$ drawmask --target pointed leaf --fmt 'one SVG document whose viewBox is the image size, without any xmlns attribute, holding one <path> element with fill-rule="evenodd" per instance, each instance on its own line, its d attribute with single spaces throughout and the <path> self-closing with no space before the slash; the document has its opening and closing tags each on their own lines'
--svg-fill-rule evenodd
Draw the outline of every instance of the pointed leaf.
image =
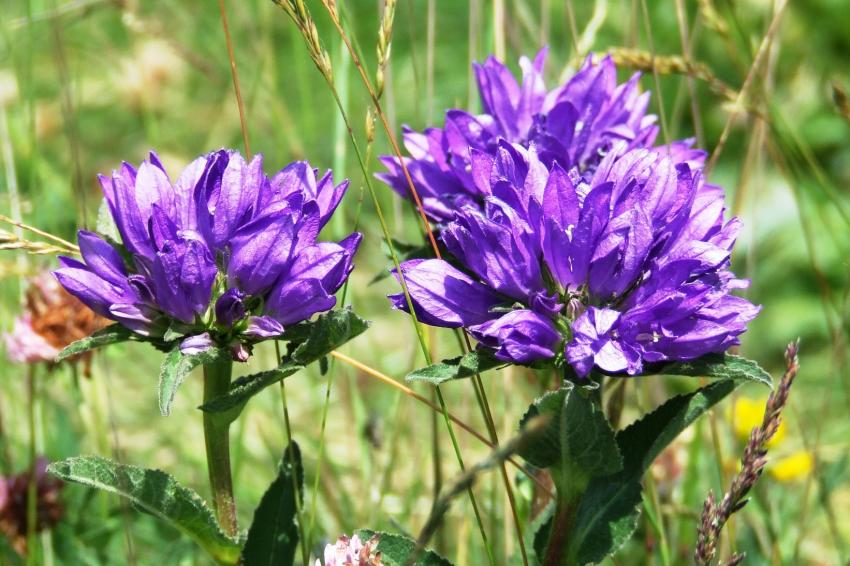
<svg viewBox="0 0 850 566">
<path fill-rule="evenodd" d="M 406 376 L 406 381 L 424 381 L 435 385 L 439 385 L 446 381 L 470 377 L 488 370 L 506 364 L 499 360 L 488 350 L 474 350 L 462 356 L 445 360 L 439 363 L 415 370 Z"/>
<path fill-rule="evenodd" d="M 633 479 L 619 483 L 608 482 L 601 478 L 596 478 L 590 484 L 579 505 L 573 529 L 569 539 L 573 557 L 565 562 L 571 564 L 591 564 L 600 562 L 606 557 L 617 551 L 632 535 L 636 527 L 639 516 L 639 505 L 641 501 L 641 483 Z"/>
<path fill-rule="evenodd" d="M 723 379 L 712 383 L 694 392 L 674 397 L 618 433 L 616 439 L 623 458 L 623 470 L 616 474 L 591 481 L 580 503 L 570 540 L 572 555 L 577 563 L 599 562 L 622 546 L 634 530 L 639 513 L 638 506 L 641 500 L 640 483 L 643 474 L 660 452 L 699 417 L 745 382 L 741 380 Z"/>
<path fill-rule="evenodd" d="M 184 379 L 186 375 L 199 365 L 211 363 L 225 356 L 230 356 L 229 352 L 213 346 L 202 352 L 190 355 L 186 355 L 181 352 L 179 345 L 175 345 L 163 360 L 160 370 L 158 386 L 158 393 L 160 410 L 162 415 L 167 417 L 170 413 L 171 407 L 177 389 Z"/>
<path fill-rule="evenodd" d="M 690 361 L 665 364 L 654 371 L 647 372 L 647 374 L 688 376 L 718 379 L 733 379 L 758 382 L 772 388 L 773 383 L 770 374 L 763 369 L 753 360 L 726 353 L 728 354 L 709 354 Z"/>
<path fill-rule="evenodd" d="M 200 407 L 204 412 L 217 413 L 224 412 L 243 406 L 250 398 L 269 386 L 295 373 L 309 364 L 320 359 L 366 330 L 370 324 L 356 315 L 349 309 L 340 309 L 321 314 L 315 321 L 299 323 L 287 329 L 281 338 L 290 342 L 290 354 L 284 358 L 278 368 L 239 378 L 233 382 L 228 393 L 212 400 Z"/>
<path fill-rule="evenodd" d="M 57 361 L 61 361 L 75 355 L 108 345 L 131 340 L 140 340 L 143 338 L 120 324 L 116 323 L 101 329 L 86 337 L 76 341 L 65 347 L 57 356 Z"/>
<path fill-rule="evenodd" d="M 252 397 L 267 387 L 303 369 L 306 366 L 289 362 L 285 362 L 276 368 L 242 377 L 234 380 L 229 391 L 224 395 L 215 398 L 199 407 L 203 411 L 210 413 L 223 413 L 242 406 Z"/>
<path fill-rule="evenodd" d="M 335 310 L 322 314 L 314 321 L 300 324 L 286 331 L 283 336 L 284 340 L 296 342 L 295 337 L 304 337 L 293 351 L 291 357 L 292 361 L 305 365 L 314 362 L 364 332 L 370 324 L 358 316 L 349 308 Z"/>
<path fill-rule="evenodd" d="M 675 396 L 624 429 L 617 434 L 617 441 L 624 459 L 624 473 L 639 479 L 656 458 L 675 438 L 698 418 L 744 383 L 743 381 L 729 379 L 713 382 L 692 393 Z"/>
<path fill-rule="evenodd" d="M 296 520 L 296 510 L 295 485 L 300 492 L 303 490 L 303 473 L 300 450 L 294 442 L 284 453 L 278 475 L 263 496 L 254 514 L 242 555 L 243 564 L 260 566 L 264 565 L 273 566 L 281 564 L 293 564 L 298 540 L 298 530 Z"/>
<path fill-rule="evenodd" d="M 357 531 L 358 536 L 364 544 L 374 537 L 378 537 L 377 549 L 381 554 L 383 566 L 406 566 L 416 547 L 415 541 L 403 535 L 372 531 L 367 529 L 362 529 Z M 452 566 L 452 563 L 432 550 L 422 549 L 413 565 L 418 566 Z"/>
<path fill-rule="evenodd" d="M 568 496 L 565 492 L 582 488 L 590 478 L 614 474 L 622 469 L 622 460 L 613 431 L 602 413 L 580 389 L 569 382 L 558 391 L 548 393 L 537 399 L 529 408 L 521 420 L 521 427 L 536 415 L 547 413 L 552 414 L 553 418 L 544 434 L 537 439 L 529 441 L 518 453 L 531 464 L 540 468 L 550 468 L 560 496 Z"/>
<path fill-rule="evenodd" d="M 239 557 L 240 548 L 238 543 L 222 532 L 211 511 L 197 493 L 181 485 L 171 476 L 161 471 L 120 464 L 98 456 L 84 456 L 71 458 L 51 464 L 48 468 L 49 472 L 66 481 L 82 484 L 116 494 L 127 499 L 136 507 L 167 522 L 195 541 L 217 561 L 227 564 L 235 564 Z"/>
</svg>

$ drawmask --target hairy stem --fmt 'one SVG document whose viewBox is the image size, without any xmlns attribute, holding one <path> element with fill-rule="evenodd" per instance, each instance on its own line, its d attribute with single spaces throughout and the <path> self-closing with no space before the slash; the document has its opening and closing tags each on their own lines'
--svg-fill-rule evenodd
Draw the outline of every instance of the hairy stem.
<svg viewBox="0 0 850 566">
<path fill-rule="evenodd" d="M 230 421 L 214 414 L 205 412 L 203 418 L 206 453 L 209 478 L 216 515 L 224 532 L 231 536 L 237 535 L 238 531 L 235 503 L 233 493 L 230 459 L 229 433 Z M 232 363 L 231 359 L 223 359 L 204 365 L 204 403 L 226 393 L 230 387 Z"/>
</svg>

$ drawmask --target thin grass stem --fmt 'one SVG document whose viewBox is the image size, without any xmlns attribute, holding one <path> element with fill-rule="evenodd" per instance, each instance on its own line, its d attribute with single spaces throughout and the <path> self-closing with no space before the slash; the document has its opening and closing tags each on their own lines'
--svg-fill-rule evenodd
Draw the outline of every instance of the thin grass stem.
<svg viewBox="0 0 850 566">
<path fill-rule="evenodd" d="M 251 154 L 248 133 L 246 114 L 240 86 L 236 61 L 230 33 L 226 11 L 225 0 L 218 0 L 219 12 L 227 48 L 232 80 L 235 95 L 238 109 L 241 131 L 246 158 L 251 159 Z"/>
</svg>

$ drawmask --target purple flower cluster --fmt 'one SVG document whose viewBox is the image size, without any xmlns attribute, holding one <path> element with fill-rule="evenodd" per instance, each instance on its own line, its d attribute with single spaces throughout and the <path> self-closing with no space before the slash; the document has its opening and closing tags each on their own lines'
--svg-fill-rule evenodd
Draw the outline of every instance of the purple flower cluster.
<svg viewBox="0 0 850 566">
<path fill-rule="evenodd" d="M 110 177 L 101 176 L 103 192 L 123 244 L 119 245 L 92 232 L 79 231 L 78 240 L 84 262 L 64 257 L 55 275 L 67 290 L 100 315 L 116 321 L 139 334 L 155 338 L 180 336 L 183 353 L 195 353 L 215 344 L 232 349 L 234 359 L 246 361 L 253 343 L 281 335 L 284 327 L 310 318 L 313 314 L 331 309 L 336 301 L 334 294 L 348 277 L 361 235 L 355 232 L 339 243 L 316 242 L 317 235 L 337 207 L 349 183 L 334 184 L 330 171 L 321 177 L 305 162 L 294 162 L 269 179 L 263 172 L 261 155 L 248 162 L 236 151 L 220 150 L 194 160 L 173 183 L 154 152 L 138 169 L 126 163 Z"/>
<path fill-rule="evenodd" d="M 609 372 L 641 373 L 645 363 L 696 358 L 707 353 L 724 351 L 734 344 L 760 309 L 729 292 L 747 285 L 729 272 L 729 256 L 740 224 L 736 219 L 724 224 L 724 190 L 704 182 L 702 171 L 706 155 L 687 140 L 653 148 L 658 131 L 654 116 L 646 113 L 650 93 L 639 92 L 638 75 L 618 86 L 614 63 L 609 56 L 594 64 L 592 56 L 566 84 L 547 92 L 543 79 L 545 48 L 531 61 L 521 58 L 522 80 L 518 81 L 503 64 L 491 57 L 483 64 L 474 66 L 484 112 L 477 116 L 461 110 L 448 110 L 443 128 L 430 128 L 421 133 L 405 129 L 406 164 L 428 215 L 439 224 L 442 242 L 455 261 L 415 260 L 401 265 L 417 316 L 428 325 L 464 328 L 499 359 L 520 364 L 552 359 L 557 366 L 566 361 L 583 377 L 595 366 Z M 389 171 L 379 176 L 405 197 L 409 192 L 397 158 L 382 158 Z M 390 297 L 397 309 L 408 310 L 407 298 L 401 293 Z"/>
<path fill-rule="evenodd" d="M 682 143 L 651 149 L 632 149 L 627 141 L 616 141 L 590 174 L 542 161 L 535 144 L 528 149 L 501 139 L 494 154 L 470 149 L 471 179 L 484 196 L 483 205 L 465 204 L 441 232 L 442 241 L 461 269 L 444 260 L 411 260 L 401 266 L 416 313 L 424 323 L 446 327 L 464 327 L 483 347 L 492 349 L 500 360 L 521 364 L 547 359 L 565 360 L 583 377 L 595 366 L 609 372 L 641 373 L 645 362 L 691 359 L 730 348 L 760 309 L 729 292 L 747 285 L 728 270 L 730 254 L 739 226 L 737 219 L 724 223 L 723 189 L 704 182 L 701 171 L 705 155 Z M 404 294 L 390 296 L 395 308 L 409 309 Z"/>
<path fill-rule="evenodd" d="M 527 147 L 534 145 L 539 159 L 548 167 L 556 163 L 566 170 L 576 169 L 581 173 L 592 173 L 615 142 L 624 142 L 631 148 L 652 146 L 658 132 L 655 116 L 646 113 L 650 93 L 639 93 L 637 73 L 626 83 L 618 85 L 614 62 L 608 56 L 595 64 L 590 56 L 579 71 L 566 83 L 550 91 L 545 90 L 543 72 L 547 49 L 542 49 L 532 61 L 521 57 L 522 79 L 519 83 L 506 66 L 491 56 L 484 64 L 475 64 L 474 69 L 484 113 L 477 115 L 457 109 L 447 111 L 443 128 L 429 128 L 420 133 L 405 127 L 404 142 L 410 156 L 404 159 L 426 213 L 437 223 L 451 221 L 455 210 L 466 204 L 481 204 L 483 198 L 489 195 L 487 187 L 475 182 L 472 172 L 472 150 L 495 156 L 501 139 Z M 378 175 L 402 196 L 409 198 L 409 188 L 397 157 L 383 156 L 382 161 L 389 171 Z"/>
</svg>

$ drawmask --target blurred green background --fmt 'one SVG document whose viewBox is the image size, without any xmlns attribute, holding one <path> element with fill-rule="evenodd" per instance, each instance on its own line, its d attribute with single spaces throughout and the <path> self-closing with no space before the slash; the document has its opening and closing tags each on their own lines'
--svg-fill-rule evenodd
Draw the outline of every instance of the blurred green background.
<svg viewBox="0 0 850 566">
<path fill-rule="evenodd" d="M 440 123 L 447 107 L 479 108 L 469 63 L 496 52 L 516 70 L 518 57 L 549 45 L 549 86 L 568 76 L 586 53 L 615 50 L 622 80 L 658 55 L 657 75 L 647 71 L 641 80 L 672 139 L 697 135 L 701 148 L 714 149 L 728 121 L 730 134 L 709 179 L 726 187 L 729 211 L 745 220 L 734 258 L 736 273 L 753 281 L 746 295 L 764 309 L 743 340 L 741 351 L 778 376 L 786 343 L 800 337 L 802 370 L 786 412 L 787 436 L 771 450 L 768 470 L 747 508 L 737 516 L 724 549 L 746 550 L 750 564 L 840 564 L 848 560 L 850 490 L 847 484 L 850 383 L 848 363 L 850 210 L 850 106 L 840 93 L 850 87 L 850 4 L 838 0 L 782 1 L 502 0 L 398 0 L 384 107 L 395 136 L 404 123 L 418 129 Z M 218 4 L 209 1 L 1 0 L 0 15 L 0 213 L 72 240 L 76 226 L 94 226 L 101 197 L 95 176 L 128 161 L 137 164 L 154 148 L 174 178 L 193 157 L 218 147 L 243 147 Z M 369 283 L 388 263 L 376 214 L 329 89 L 308 56 L 302 37 L 284 12 L 267 0 L 226 1 L 252 152 L 263 152 L 268 174 L 299 158 L 353 180 L 349 192 L 325 236 L 336 240 L 353 230 L 362 198 L 358 227 L 365 235 L 346 302 L 374 325 L 342 351 L 398 380 L 424 363 L 408 316 L 389 310 L 384 295 L 396 289 L 391 279 Z M 294 436 L 303 447 L 316 544 L 363 526 L 416 534 L 429 511 L 434 489 L 433 413 L 421 404 L 337 361 L 325 377 L 314 367 L 287 379 Z M 38 450 L 53 459 L 91 452 L 166 470 L 207 496 L 200 413 L 201 380 L 193 377 L 181 388 L 171 417 L 160 417 L 154 393 L 160 354 L 142 345 L 111 347 L 95 360 L 93 378 L 75 380 L 69 368 L 37 369 Z M 734 424 L 745 418 L 732 399 L 682 438 L 654 471 L 663 532 L 643 518 L 636 536 L 611 564 L 689 563 L 701 504 L 708 490 L 724 491 L 744 443 Z M 207 559 L 175 531 L 104 496 L 68 486 L 65 519 L 42 540 L 44 562 L 64 564 L 207 564 Z M 234 431 L 236 488 L 242 526 L 274 475 L 285 443 L 280 394 L 272 387 L 252 401 Z M 26 368 L 3 362 L 0 389 L 5 474 L 21 471 L 29 465 Z M 360 145 L 364 146 L 368 96 L 320 2 L 309 2 Z M 501 437 L 506 439 L 539 389 L 532 377 L 518 370 L 484 375 Z M 8 251 L 0 257 L 1 330 L 10 330 L 29 276 L 53 265 L 56 259 Z M 483 563 L 484 555 L 467 498 L 453 505 L 436 545 L 458 565 Z M 515 562 L 517 547 L 500 478 L 492 473 L 476 489 L 500 563 Z M 382 2 L 378 0 L 339 1 L 347 30 L 372 71 Z M 416 216 L 389 189 L 376 181 L 379 202 L 395 237 L 421 243 Z M 637 380 L 626 389 L 626 421 L 690 383 Z M 459 382 L 444 388 L 450 411 L 484 431 L 471 388 Z M 441 477 L 444 482 L 459 473 L 444 427 L 436 424 Z M 450 331 L 430 334 L 438 358 L 458 355 L 457 342 Z M 474 438 L 458 432 L 467 464 L 488 453 Z M 319 467 L 319 447 L 328 376 L 332 379 L 324 456 Z M 272 366 L 273 348 L 266 344 L 241 373 Z M 782 458 L 804 453 L 806 464 L 790 473 L 771 471 Z M 369 168 L 390 146 L 378 123 Z M 519 478 L 521 511 L 528 514 L 530 487 Z M 738 395 L 763 400 L 767 393 L 750 385 Z M 0 562 L 19 560 L 5 547 Z M 758 53 L 762 64 L 750 72 Z"/>
</svg>

